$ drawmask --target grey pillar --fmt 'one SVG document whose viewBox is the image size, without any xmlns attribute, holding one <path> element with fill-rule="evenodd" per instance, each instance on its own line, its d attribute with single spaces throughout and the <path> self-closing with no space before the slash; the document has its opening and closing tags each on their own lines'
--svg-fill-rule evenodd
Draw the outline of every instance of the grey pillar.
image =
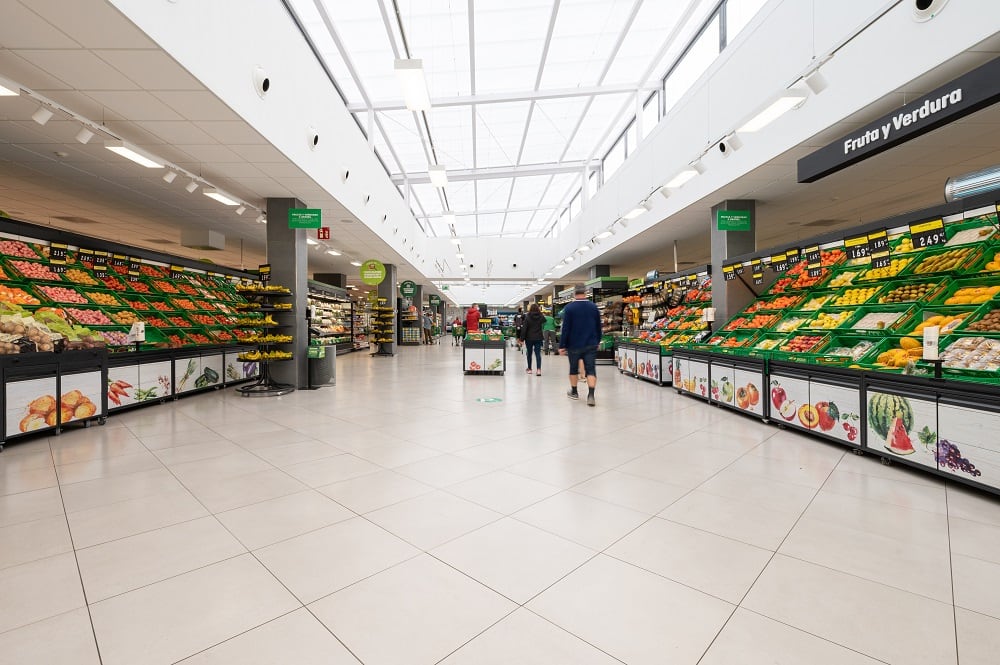
<svg viewBox="0 0 1000 665">
<path fill-rule="evenodd" d="M 306 238 L 306 230 L 288 228 L 288 210 L 294 208 L 305 208 L 305 204 L 295 198 L 268 198 L 267 203 L 267 254 L 271 269 L 271 283 L 288 287 L 293 293 L 293 298 L 276 300 L 278 302 L 292 302 L 291 312 L 276 312 L 274 318 L 281 324 L 290 324 L 291 327 L 281 329 L 282 333 L 287 332 L 293 336 L 293 343 L 282 348 L 293 352 L 292 361 L 274 363 L 271 369 L 272 375 L 279 383 L 287 383 L 303 389 L 308 383 L 306 314 L 307 300 L 308 260 Z"/>
<path fill-rule="evenodd" d="M 593 279 L 601 277 L 607 277 L 611 276 L 610 265 L 602 264 L 598 264 L 600 265 L 595 265 L 590 268 L 590 279 Z"/>
<path fill-rule="evenodd" d="M 385 264 L 386 272 L 386 277 L 377 287 L 378 297 L 386 299 L 386 306 L 396 308 L 398 291 L 396 284 L 397 278 L 397 272 L 395 264 Z M 396 350 L 396 341 L 382 346 L 385 351 L 394 354 Z M 392 330 L 396 331 L 400 313 L 395 310 L 395 316 L 393 321 Z M 395 331 L 392 338 L 396 339 Z"/>
<path fill-rule="evenodd" d="M 417 285 L 413 298 L 412 303 L 414 305 L 417 307 L 418 311 L 422 312 L 424 307 L 424 300 L 423 285 Z"/>
<path fill-rule="evenodd" d="M 755 200 L 726 200 L 712 207 L 710 221 L 711 262 L 712 282 L 712 303 L 716 311 L 716 323 L 721 324 L 742 309 L 753 299 L 754 295 L 739 278 L 728 282 L 723 279 L 722 266 L 729 258 L 756 251 L 756 227 Z M 716 221 L 717 210 L 746 210 L 750 212 L 751 226 L 750 231 L 718 231 Z M 748 270 L 743 276 L 747 283 L 751 283 Z"/>
</svg>

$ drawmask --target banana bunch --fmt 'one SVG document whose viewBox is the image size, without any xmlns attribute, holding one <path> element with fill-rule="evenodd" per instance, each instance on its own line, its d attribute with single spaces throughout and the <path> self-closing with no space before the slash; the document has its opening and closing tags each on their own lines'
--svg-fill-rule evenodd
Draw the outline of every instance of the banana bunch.
<svg viewBox="0 0 1000 665">
<path fill-rule="evenodd" d="M 281 351 L 272 351 L 266 352 L 252 351 L 238 356 L 238 360 L 242 362 L 252 362 L 264 360 L 286 360 L 292 358 L 292 353 Z"/>
</svg>

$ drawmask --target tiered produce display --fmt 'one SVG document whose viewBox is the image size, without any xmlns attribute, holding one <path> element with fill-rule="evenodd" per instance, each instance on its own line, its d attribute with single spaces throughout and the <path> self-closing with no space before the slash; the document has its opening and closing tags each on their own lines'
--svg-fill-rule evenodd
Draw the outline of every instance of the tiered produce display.
<svg viewBox="0 0 1000 665">
<path fill-rule="evenodd" d="M 1000 442 L 995 435 L 1000 422 L 1000 336 L 1000 249 L 997 214 L 991 210 L 917 223 L 888 231 L 888 256 L 880 253 L 881 267 L 871 265 L 871 256 L 848 259 L 845 243 L 832 242 L 823 247 L 821 265 L 801 260 L 779 275 L 767 290 L 731 319 L 706 342 L 675 345 L 674 383 L 681 391 L 894 460 L 994 490 L 1000 490 Z M 751 390 L 740 377 L 742 371 L 760 379 L 761 408 L 752 408 Z"/>
</svg>

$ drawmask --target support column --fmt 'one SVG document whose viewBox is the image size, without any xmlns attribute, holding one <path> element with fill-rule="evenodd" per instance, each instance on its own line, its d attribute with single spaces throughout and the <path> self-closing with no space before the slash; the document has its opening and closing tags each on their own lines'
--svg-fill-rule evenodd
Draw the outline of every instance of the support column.
<svg viewBox="0 0 1000 665">
<path fill-rule="evenodd" d="M 271 269 L 271 283 L 288 287 L 293 293 L 292 298 L 283 298 L 275 302 L 292 302 L 291 312 L 275 312 L 274 317 L 280 324 L 290 324 L 289 328 L 281 328 L 280 332 L 293 335 L 293 344 L 280 348 L 293 352 L 292 361 L 274 363 L 271 367 L 271 374 L 279 383 L 287 383 L 300 388 L 306 388 L 308 383 L 306 310 L 308 289 L 308 259 L 305 229 L 288 229 L 288 209 L 306 207 L 304 203 L 294 198 L 268 198 L 267 203 L 267 254 Z"/>
<path fill-rule="evenodd" d="M 723 277 L 722 266 L 729 258 L 753 252 L 756 248 L 756 227 L 755 200 L 726 200 L 712 207 L 710 218 L 711 264 L 712 284 L 712 305 L 716 310 L 715 321 L 722 323 L 741 310 L 755 298 L 754 293 L 739 279 L 726 282 Z M 750 231 L 719 231 L 716 222 L 716 213 L 720 210 L 745 210 L 750 212 Z M 749 275 L 745 273 L 744 277 L 749 284 Z"/>
<path fill-rule="evenodd" d="M 377 287 L 378 298 L 384 298 L 387 306 L 396 308 L 398 290 L 396 285 L 397 275 L 396 265 L 392 264 L 385 264 L 386 274 L 385 278 Z M 382 346 L 385 351 L 392 354 L 396 353 L 396 341 Z M 400 313 L 397 309 L 393 322 L 392 331 L 397 330 Z M 393 338 L 395 341 L 397 337 L 394 332 Z"/>
<path fill-rule="evenodd" d="M 610 265 L 603 264 L 599 264 L 591 267 L 589 272 L 590 276 L 590 279 L 593 279 L 601 277 L 607 277 L 611 276 Z"/>
</svg>

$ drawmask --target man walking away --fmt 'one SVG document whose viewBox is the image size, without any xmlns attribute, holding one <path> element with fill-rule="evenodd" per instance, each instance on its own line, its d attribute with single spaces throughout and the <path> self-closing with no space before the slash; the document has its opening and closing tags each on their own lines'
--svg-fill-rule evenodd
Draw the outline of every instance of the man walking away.
<svg viewBox="0 0 1000 665">
<path fill-rule="evenodd" d="M 563 319 L 559 343 L 559 354 L 568 356 L 570 389 L 567 394 L 572 399 L 579 399 L 577 386 L 579 379 L 579 364 L 582 359 L 588 387 L 587 406 L 595 406 L 596 370 L 596 352 L 601 339 L 602 327 L 600 313 L 596 305 L 587 299 L 586 288 L 583 284 L 576 284 L 574 291 L 575 299 L 562 310 Z"/>
<path fill-rule="evenodd" d="M 466 330 L 467 334 L 478 333 L 479 331 L 480 312 L 475 302 L 469 308 L 466 315 Z"/>
<path fill-rule="evenodd" d="M 424 344 L 429 345 L 433 343 L 432 328 L 432 320 L 430 316 L 427 312 L 424 312 L 422 316 L 422 321 Z"/>
<path fill-rule="evenodd" d="M 536 365 L 535 374 L 541 376 L 541 348 L 543 337 L 543 328 L 545 319 L 541 312 L 538 304 L 532 304 L 521 328 L 520 339 L 526 347 L 527 373 L 532 373 L 532 354 L 534 354 Z"/>
</svg>

